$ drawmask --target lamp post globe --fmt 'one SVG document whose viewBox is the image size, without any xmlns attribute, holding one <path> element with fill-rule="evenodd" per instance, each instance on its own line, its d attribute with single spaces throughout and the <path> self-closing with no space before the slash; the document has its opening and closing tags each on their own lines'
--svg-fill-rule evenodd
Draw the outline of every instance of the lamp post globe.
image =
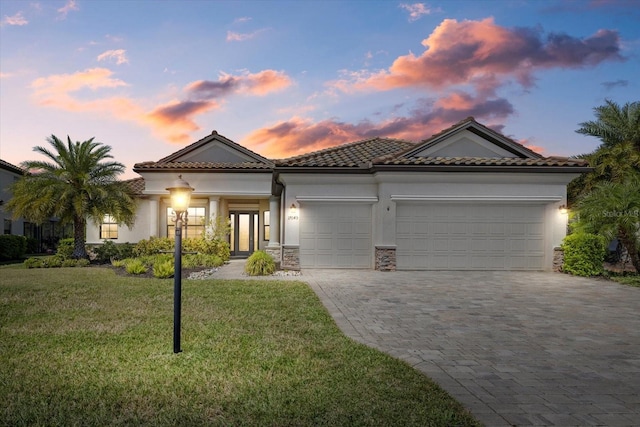
<svg viewBox="0 0 640 427">
<path fill-rule="evenodd" d="M 171 200 L 171 207 L 176 216 L 175 225 L 175 241 L 174 264 L 174 320 L 173 343 L 173 349 L 174 353 L 182 352 L 180 343 L 181 321 L 181 285 L 182 245 L 182 226 L 184 215 L 189 206 L 191 194 L 194 190 L 180 175 L 173 183 L 171 187 L 165 189 L 169 191 Z"/>
</svg>

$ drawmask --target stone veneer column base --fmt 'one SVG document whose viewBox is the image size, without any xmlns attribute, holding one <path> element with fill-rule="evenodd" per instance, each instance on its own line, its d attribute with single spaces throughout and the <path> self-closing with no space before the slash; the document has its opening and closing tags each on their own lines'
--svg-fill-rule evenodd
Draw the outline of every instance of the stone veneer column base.
<svg viewBox="0 0 640 427">
<path fill-rule="evenodd" d="M 553 256 L 553 261 L 552 270 L 555 272 L 562 272 L 562 269 L 564 261 L 564 253 L 563 249 L 559 247 L 555 247 L 554 249 Z"/>
<path fill-rule="evenodd" d="M 265 248 L 265 252 L 269 254 L 274 260 L 276 263 L 277 267 L 280 267 L 282 262 L 281 258 L 282 254 L 282 252 L 281 248 L 278 244 L 277 246 L 266 246 Z"/>
<path fill-rule="evenodd" d="M 282 263 L 281 265 L 283 269 L 300 270 L 299 246 L 292 246 L 282 245 Z"/>
<path fill-rule="evenodd" d="M 390 247 L 386 246 L 376 246 L 375 251 L 375 270 L 380 271 L 396 271 L 396 247 L 394 246 Z"/>
</svg>

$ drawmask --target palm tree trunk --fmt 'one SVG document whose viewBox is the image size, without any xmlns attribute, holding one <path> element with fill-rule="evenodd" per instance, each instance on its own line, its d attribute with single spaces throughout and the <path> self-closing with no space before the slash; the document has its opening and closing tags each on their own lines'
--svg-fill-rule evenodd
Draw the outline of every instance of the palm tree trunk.
<svg viewBox="0 0 640 427">
<path fill-rule="evenodd" d="M 74 259 L 89 258 L 85 248 L 85 236 L 86 220 L 82 217 L 76 217 L 74 220 L 74 250 L 72 255 Z"/>
<path fill-rule="evenodd" d="M 638 242 L 633 233 L 632 232 L 630 236 L 624 229 L 619 229 L 619 238 L 622 244 L 625 248 L 630 258 L 632 264 L 635 268 L 636 272 L 640 273 L 640 254 L 638 250 Z"/>
</svg>

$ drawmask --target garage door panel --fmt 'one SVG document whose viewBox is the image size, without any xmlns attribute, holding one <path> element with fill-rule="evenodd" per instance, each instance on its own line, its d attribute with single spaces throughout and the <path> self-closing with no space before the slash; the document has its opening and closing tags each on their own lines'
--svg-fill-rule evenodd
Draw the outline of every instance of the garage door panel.
<svg viewBox="0 0 640 427">
<path fill-rule="evenodd" d="M 372 206 L 368 204 L 322 203 L 311 203 L 301 206 L 300 213 L 300 263 L 302 268 L 372 268 L 372 245 L 371 230 Z M 411 223 L 406 225 L 411 228 Z"/>
<path fill-rule="evenodd" d="M 470 269 L 493 270 L 544 270 L 544 205 L 507 205 L 460 203 L 408 203 L 397 203 L 397 269 Z"/>
</svg>

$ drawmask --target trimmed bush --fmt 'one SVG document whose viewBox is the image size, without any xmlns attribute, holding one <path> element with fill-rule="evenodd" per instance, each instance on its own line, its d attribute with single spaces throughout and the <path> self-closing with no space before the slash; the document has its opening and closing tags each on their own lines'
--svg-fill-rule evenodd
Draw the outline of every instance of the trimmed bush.
<svg viewBox="0 0 640 427">
<path fill-rule="evenodd" d="M 584 276 L 594 276 L 601 275 L 604 271 L 603 263 L 606 254 L 607 246 L 605 238 L 594 234 L 578 232 L 565 237 L 562 246 L 564 253 L 564 258 L 563 271 L 573 275 Z"/>
<path fill-rule="evenodd" d="M 0 235 L 0 260 L 7 260 L 18 259 L 23 258 L 26 253 L 27 247 L 27 240 L 24 236 L 14 235 Z"/>
<path fill-rule="evenodd" d="M 159 278 L 170 278 L 174 276 L 174 263 L 170 259 L 165 261 L 154 264 L 153 269 L 153 273 L 154 277 Z"/>
<path fill-rule="evenodd" d="M 274 259 L 267 253 L 264 251 L 260 250 L 254 252 L 247 260 L 245 267 L 245 271 L 248 275 L 252 276 L 265 275 L 269 275 L 275 272 L 276 266 Z"/>
</svg>

